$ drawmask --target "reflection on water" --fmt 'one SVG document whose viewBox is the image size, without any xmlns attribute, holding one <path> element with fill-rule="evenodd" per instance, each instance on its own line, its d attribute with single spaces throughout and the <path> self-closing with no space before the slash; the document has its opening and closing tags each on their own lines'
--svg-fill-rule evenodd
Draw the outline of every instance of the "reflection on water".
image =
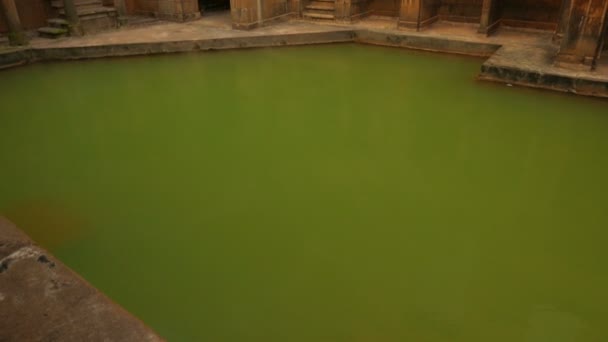
<svg viewBox="0 0 608 342">
<path fill-rule="evenodd" d="M 35 242 L 46 248 L 55 249 L 67 243 L 78 239 L 85 227 L 84 220 L 79 216 L 82 215 L 48 200 L 34 200 L 9 205 L 3 212 L 4 215 L 35 239 Z"/>
</svg>

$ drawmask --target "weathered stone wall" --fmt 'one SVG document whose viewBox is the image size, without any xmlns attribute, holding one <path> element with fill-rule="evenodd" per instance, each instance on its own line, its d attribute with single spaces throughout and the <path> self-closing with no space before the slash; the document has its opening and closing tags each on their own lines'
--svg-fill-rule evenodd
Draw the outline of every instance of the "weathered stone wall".
<svg viewBox="0 0 608 342">
<path fill-rule="evenodd" d="M 481 16 L 479 25 L 478 32 L 488 35 L 495 31 L 498 27 L 500 23 L 500 19 L 502 7 L 502 0 L 483 0 L 482 5 Z"/>
<path fill-rule="evenodd" d="M 582 63 L 593 68 L 597 59 L 600 54 L 600 49 L 602 41 L 602 36 L 606 31 L 606 22 L 608 14 L 608 1 L 604 0 L 567 0 L 570 4 L 569 9 L 569 14 L 566 19 L 566 23 L 561 25 L 566 27 L 563 34 L 560 44 L 560 49 L 557 58 L 557 64 L 577 64 Z"/>
<path fill-rule="evenodd" d="M 557 23 L 559 16 L 559 11 L 563 0 L 503 0 L 502 11 L 502 18 L 505 19 L 542 22 L 553 23 Z"/>
<path fill-rule="evenodd" d="M 442 0 L 438 12 L 441 19 L 446 20 L 473 22 L 479 22 L 483 0 Z"/>
<path fill-rule="evenodd" d="M 430 24 L 438 19 L 438 11 L 441 5 L 441 0 L 427 0 L 421 2 L 420 17 L 421 25 L 422 27 L 426 26 Z"/>
<path fill-rule="evenodd" d="M 368 8 L 371 12 L 373 14 L 388 16 L 398 16 L 400 4 L 400 0 L 372 0 L 369 4 Z"/>
<path fill-rule="evenodd" d="M 258 13 L 257 0 L 231 0 L 230 2 L 232 22 L 234 27 L 240 29 L 247 29 L 252 28 L 259 18 Z"/>
<path fill-rule="evenodd" d="M 230 3 L 233 27 L 237 29 L 251 29 L 262 25 L 266 22 L 277 19 L 285 18 L 288 16 L 297 14 L 301 5 L 300 0 L 231 0 Z"/>
<path fill-rule="evenodd" d="M 159 10 L 159 0 L 127 0 L 126 7 L 127 5 L 127 11 L 133 14 L 138 14 L 155 15 Z"/>
<path fill-rule="evenodd" d="M 261 0 L 262 10 L 262 19 L 267 20 L 275 18 L 286 14 L 287 13 L 291 12 L 291 1 L 285 0 Z"/>
<path fill-rule="evenodd" d="M 350 0 L 350 9 L 349 11 L 351 19 L 356 19 L 360 18 L 365 15 L 374 13 L 371 7 L 372 5 L 372 0 Z M 398 6 L 396 10 L 397 11 L 395 15 L 398 15 Z M 384 0 L 389 1 L 391 0 Z M 396 1 L 399 2 L 399 0 Z"/>
<path fill-rule="evenodd" d="M 401 0 L 401 4 L 399 12 L 399 27 L 410 29 L 420 29 L 431 24 L 438 19 L 438 11 L 440 4 L 440 0 Z"/>
<path fill-rule="evenodd" d="M 46 20 L 54 16 L 55 14 L 50 5 L 50 1 L 46 0 L 17 0 L 15 2 L 20 18 L 21 23 L 24 29 L 29 30 L 38 28 L 46 25 Z M 6 33 L 8 29 L 2 15 L 0 15 L 0 33 Z"/>
</svg>

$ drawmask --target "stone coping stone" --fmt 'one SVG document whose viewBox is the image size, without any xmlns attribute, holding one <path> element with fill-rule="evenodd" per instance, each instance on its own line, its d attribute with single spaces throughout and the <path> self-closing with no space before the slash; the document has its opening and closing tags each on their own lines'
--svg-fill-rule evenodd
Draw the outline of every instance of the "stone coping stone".
<svg viewBox="0 0 608 342">
<path fill-rule="evenodd" d="M 0 216 L 0 341 L 6 342 L 37 341 L 155 341 L 165 341 L 141 321 L 129 313 L 92 286 L 48 252 L 34 243 L 31 239 L 8 220 Z"/>
</svg>

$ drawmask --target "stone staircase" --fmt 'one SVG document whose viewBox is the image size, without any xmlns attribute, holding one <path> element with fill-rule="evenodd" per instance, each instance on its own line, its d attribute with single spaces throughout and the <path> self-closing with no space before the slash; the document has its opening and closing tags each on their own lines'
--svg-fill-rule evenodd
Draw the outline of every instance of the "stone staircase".
<svg viewBox="0 0 608 342">
<path fill-rule="evenodd" d="M 306 19 L 324 21 L 333 21 L 335 18 L 335 0 L 313 0 L 308 3 L 305 7 L 303 13 L 303 17 Z"/>
<path fill-rule="evenodd" d="M 85 33 L 94 33 L 118 27 L 118 15 L 115 8 L 103 6 L 102 0 L 75 0 L 76 10 L 79 17 L 81 27 Z M 59 15 L 59 17 L 47 20 L 48 26 L 38 29 L 39 36 L 47 38 L 59 38 L 69 34 L 69 24 L 66 20 L 64 5 L 63 0 L 53 0 L 50 5 Z"/>
<path fill-rule="evenodd" d="M 48 26 L 44 27 L 38 29 L 38 33 L 40 37 L 46 38 L 55 39 L 69 35 L 69 24 L 66 20 L 59 18 L 54 18 L 52 19 L 48 19 L 47 22 Z"/>
</svg>

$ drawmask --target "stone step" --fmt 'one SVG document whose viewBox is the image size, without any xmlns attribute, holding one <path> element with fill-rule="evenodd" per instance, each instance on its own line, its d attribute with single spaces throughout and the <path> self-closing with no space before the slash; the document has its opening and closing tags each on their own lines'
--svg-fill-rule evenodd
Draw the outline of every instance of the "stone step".
<svg viewBox="0 0 608 342">
<path fill-rule="evenodd" d="M 87 6 L 102 6 L 102 1 L 100 0 L 76 0 L 75 3 L 76 7 Z M 51 2 L 51 6 L 54 8 L 63 8 L 64 4 L 63 0 L 55 0 Z"/>
<path fill-rule="evenodd" d="M 128 24 L 137 26 L 142 25 L 147 25 L 156 23 L 160 21 L 158 18 L 152 17 L 132 16 L 127 16 L 126 19 L 128 20 Z"/>
<path fill-rule="evenodd" d="M 319 20 L 334 20 L 335 18 L 333 14 L 318 13 L 314 13 L 309 11 L 305 11 L 302 16 L 308 19 Z"/>
<path fill-rule="evenodd" d="M 40 37 L 55 39 L 62 37 L 67 36 L 68 32 L 68 30 L 64 28 L 50 27 L 42 27 L 37 30 Z"/>
<path fill-rule="evenodd" d="M 333 1 L 314 0 L 313 0 L 309 2 L 308 5 L 321 6 L 326 6 L 330 7 L 335 8 L 335 2 Z"/>
<path fill-rule="evenodd" d="M 116 15 L 116 9 L 111 7 L 95 6 L 87 6 L 85 7 L 78 7 L 77 10 L 78 16 L 82 18 L 83 17 L 96 15 L 100 14 L 107 15 Z M 61 9 L 60 8 L 59 13 L 61 16 L 65 16 L 65 9 Z"/>
<path fill-rule="evenodd" d="M 326 11 L 331 11 L 331 12 L 335 11 L 335 7 L 336 6 L 323 4 L 324 5 L 314 4 L 315 3 L 308 5 L 305 7 L 307 10 Z"/>
<path fill-rule="evenodd" d="M 334 15 L 334 10 L 314 10 L 309 9 L 305 10 L 305 13 L 310 14 L 328 15 Z"/>
<path fill-rule="evenodd" d="M 69 27 L 69 23 L 65 20 L 60 18 L 51 18 L 53 19 L 48 19 L 47 22 L 49 25 L 49 27 L 60 28 L 67 28 Z"/>
</svg>

